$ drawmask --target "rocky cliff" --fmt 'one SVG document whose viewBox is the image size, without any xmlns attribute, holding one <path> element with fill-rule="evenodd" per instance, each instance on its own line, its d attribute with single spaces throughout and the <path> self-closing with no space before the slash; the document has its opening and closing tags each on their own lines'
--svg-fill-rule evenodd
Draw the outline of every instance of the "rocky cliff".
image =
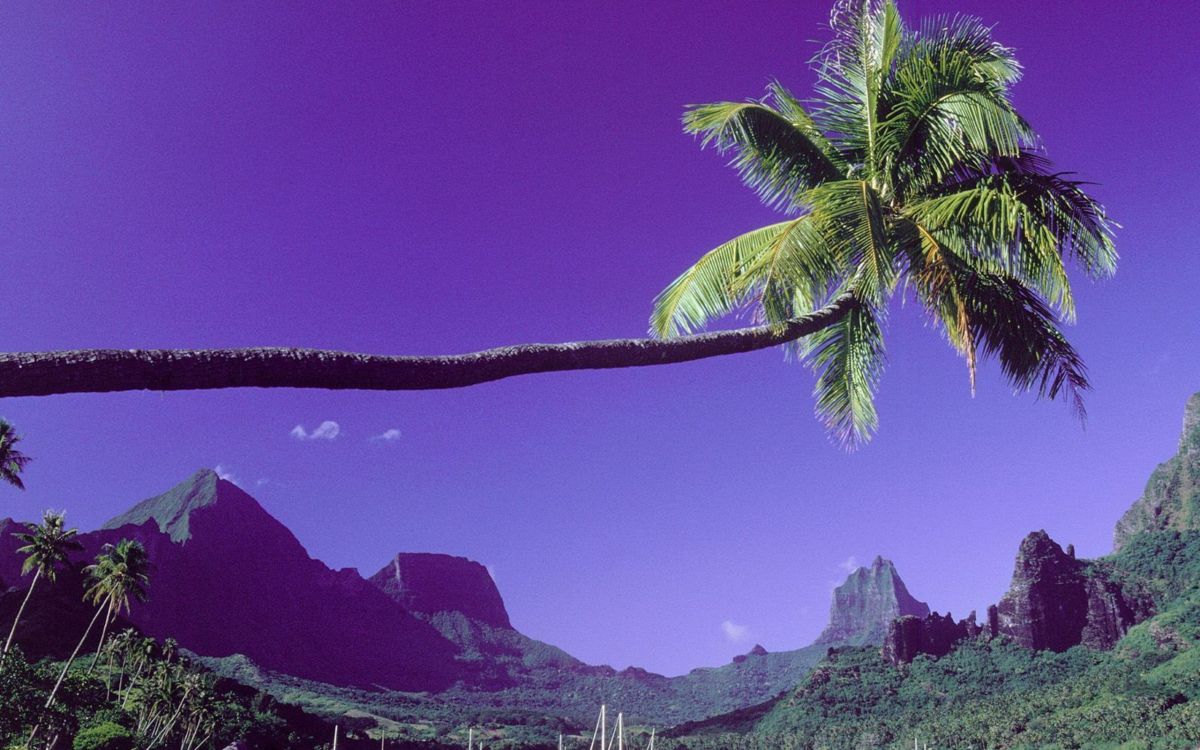
<svg viewBox="0 0 1200 750">
<path fill-rule="evenodd" d="M 500 594 L 487 569 L 479 563 L 460 557 L 442 554 L 424 553 L 400 553 L 368 580 L 409 611 L 431 615 L 441 612 L 458 612 L 469 618 L 497 628 L 511 628 L 509 617 Z"/>
<path fill-rule="evenodd" d="M 998 632 L 1029 648 L 1062 651 L 1077 645 L 1108 650 L 1137 623 L 1153 614 L 1153 604 L 1139 594 L 1122 586 L 1114 577 L 1110 566 L 1102 562 L 1078 560 L 1063 549 L 1043 531 L 1032 532 L 1020 544 L 1010 589 L 997 605 Z"/>
<path fill-rule="evenodd" d="M 891 623 L 882 651 L 885 657 L 895 663 L 908 663 L 918 654 L 942 656 L 963 638 L 1006 636 L 1023 647 L 1040 650 L 1063 651 L 1078 645 L 1104 650 L 1111 649 L 1132 627 L 1154 614 L 1153 602 L 1140 586 L 1128 584 L 1109 561 L 1088 561 L 1076 559 L 1070 546 L 1066 551 L 1042 530 L 1029 534 L 1020 544 L 1009 589 L 996 606 L 989 607 L 987 622 L 981 626 L 976 624 L 974 613 L 966 620 L 954 622 L 951 617 L 901 618 Z"/>
<path fill-rule="evenodd" d="M 971 613 L 967 619 L 956 622 L 949 612 L 944 616 L 934 612 L 925 617 L 903 616 L 892 621 L 881 650 L 884 658 L 895 664 L 910 663 L 917 655 L 922 654 L 939 657 L 948 653 L 962 640 L 978 636 L 985 630 L 977 625 L 975 613 Z"/>
<path fill-rule="evenodd" d="M 877 556 L 869 567 L 861 567 L 850 574 L 846 581 L 835 589 L 831 606 L 829 624 L 817 639 L 816 644 L 861 645 L 871 643 L 882 643 L 893 620 L 901 616 L 926 617 L 930 611 L 927 604 L 916 599 L 910 594 L 891 561 Z"/>
<path fill-rule="evenodd" d="M 1000 633 L 1010 637 L 1019 644 L 1029 648 L 1062 651 L 1080 643 L 1089 612 L 1086 582 L 1082 564 L 1069 555 L 1043 531 L 1032 532 L 1020 543 L 1010 588 L 997 605 Z"/>
<path fill-rule="evenodd" d="M 1139 532 L 1172 530 L 1181 531 L 1200 529 L 1200 393 L 1196 393 L 1186 403 L 1178 453 L 1157 467 L 1151 475 L 1141 496 L 1117 523 L 1114 533 L 1114 547 L 1118 550 L 1133 536 Z"/>
</svg>

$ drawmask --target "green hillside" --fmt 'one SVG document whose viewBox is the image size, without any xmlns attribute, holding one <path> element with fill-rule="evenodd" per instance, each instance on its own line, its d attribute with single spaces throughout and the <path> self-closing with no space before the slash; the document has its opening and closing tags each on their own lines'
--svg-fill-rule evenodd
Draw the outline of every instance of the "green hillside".
<svg viewBox="0 0 1200 750">
<path fill-rule="evenodd" d="M 1152 592 L 1159 605 L 1159 614 L 1133 628 L 1111 652 L 1077 647 L 1061 653 L 1023 649 L 1006 638 L 970 640 L 940 660 L 920 655 L 911 664 L 895 666 L 884 660 L 876 647 L 836 649 L 792 691 L 766 706 L 678 728 L 661 746 L 693 750 L 751 748 L 811 748 L 912 747 L 914 738 L 932 748 L 1194 748 L 1200 740 L 1200 544 L 1200 531 L 1142 532 L 1128 540 L 1119 552 L 1098 562 L 1128 583 Z"/>
</svg>

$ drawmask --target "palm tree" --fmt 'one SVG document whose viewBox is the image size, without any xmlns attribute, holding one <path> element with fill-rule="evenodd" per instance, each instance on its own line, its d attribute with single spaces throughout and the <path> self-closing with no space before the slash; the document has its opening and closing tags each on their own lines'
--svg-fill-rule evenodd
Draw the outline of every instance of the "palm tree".
<svg viewBox="0 0 1200 750">
<path fill-rule="evenodd" d="M 669 364 L 787 344 L 817 369 L 817 409 L 838 439 L 855 444 L 876 429 L 873 393 L 883 366 L 883 330 L 890 304 L 899 291 L 910 292 L 965 359 L 972 378 L 980 355 L 994 356 L 1013 385 L 1081 406 L 1080 393 L 1088 388 L 1083 362 L 1058 328 L 1075 314 L 1065 261 L 1075 261 L 1091 277 L 1104 277 L 1115 271 L 1112 224 L 1081 183 L 1051 168 L 1030 125 L 1017 112 L 1008 96 L 1021 71 L 1010 50 L 996 43 L 982 22 L 962 17 L 935 19 L 914 30 L 904 25 L 893 0 L 839 0 L 832 17 L 833 39 L 815 58 L 820 80 L 811 109 L 776 82 L 762 100 L 697 106 L 684 115 L 686 129 L 731 155 L 745 182 L 770 205 L 795 214 L 786 221 L 743 234 L 705 255 L 656 298 L 651 328 L 658 338 L 520 345 L 447 356 L 389 356 L 293 348 L 190 350 L 92 350 L 0 354 L 0 397 L 88 392 L 266 387 L 395 390 L 457 388 L 529 373 Z M 715 318 L 750 309 L 760 318 L 752 327 L 692 334 Z"/>
<path fill-rule="evenodd" d="M 75 539 L 77 529 L 65 529 L 65 513 L 48 510 L 44 512 L 42 524 L 36 524 L 27 532 L 14 534 L 26 544 L 18 549 L 19 553 L 26 555 L 22 568 L 22 575 L 35 574 L 19 608 L 3 648 L 3 653 L 8 653 L 23 613 L 39 580 L 43 578 L 48 582 L 56 580 L 57 570 L 66 563 L 70 552 L 83 549 Z"/>
<path fill-rule="evenodd" d="M 64 665 L 44 705 L 44 711 L 51 707 L 68 672 L 101 615 L 105 614 L 104 630 L 96 652 L 98 656 L 103 646 L 105 632 L 110 621 L 122 611 L 128 611 L 132 600 L 145 601 L 148 581 L 149 561 L 145 550 L 141 543 L 135 540 L 123 539 L 115 545 L 105 543 L 94 564 L 85 567 L 85 573 L 91 581 L 91 586 L 85 591 L 84 599 L 97 607 L 96 612 L 86 629 L 81 639 Z M 26 744 L 31 747 L 41 724 L 35 726 Z"/>
<path fill-rule="evenodd" d="M 843 0 L 832 16 L 833 38 L 815 58 L 819 80 L 814 99 L 803 103 L 779 83 L 770 84 L 764 99 L 691 106 L 683 118 L 686 130 L 731 158 L 743 181 L 768 205 L 794 215 L 786 220 L 743 234 L 705 254 L 656 298 L 652 331 L 665 337 L 692 331 L 731 313 L 749 311 L 767 325 L 784 325 L 849 296 L 851 310 L 791 349 L 816 369 L 816 408 L 834 436 L 847 445 L 867 440 L 878 424 L 872 397 L 884 365 L 884 327 L 893 299 L 911 295 L 966 362 L 972 390 L 979 356 L 994 356 L 1013 387 L 1068 401 L 1083 416 L 1081 393 L 1089 387 L 1083 362 L 1058 327 L 1075 316 L 1067 262 L 1094 279 L 1115 273 L 1117 257 L 1112 241 L 1113 224 L 1080 182 L 1054 170 L 1040 148 L 1036 133 L 1011 103 L 1010 90 L 1022 71 L 1011 50 L 992 40 L 989 28 L 971 17 L 937 18 L 914 30 L 905 26 L 893 0 Z"/>
<path fill-rule="evenodd" d="M 123 611 L 128 612 L 132 600 L 144 601 L 147 595 L 146 588 L 149 578 L 149 561 L 146 551 L 140 542 L 126 539 L 116 545 L 106 544 L 94 563 L 84 570 L 93 583 L 85 593 L 85 598 L 96 605 L 102 605 L 106 612 L 97 649 L 90 668 L 94 668 L 102 651 L 109 625 Z"/>
<path fill-rule="evenodd" d="M 21 490 L 26 489 L 20 475 L 26 466 L 32 459 L 16 448 L 16 444 L 21 440 L 20 436 L 16 434 L 15 429 L 7 420 L 0 418 L 0 479 Z"/>
</svg>

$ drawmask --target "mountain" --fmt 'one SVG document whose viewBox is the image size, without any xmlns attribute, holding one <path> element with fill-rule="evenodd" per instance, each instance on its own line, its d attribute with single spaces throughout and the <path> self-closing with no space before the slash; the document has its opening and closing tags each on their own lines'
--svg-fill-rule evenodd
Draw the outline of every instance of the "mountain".
<svg viewBox="0 0 1200 750">
<path fill-rule="evenodd" d="M 816 644 L 839 644 L 862 645 L 868 643 L 882 643 L 891 622 L 901 616 L 926 617 L 930 611 L 928 605 L 912 597 L 899 576 L 892 561 L 877 556 L 869 567 L 859 567 L 849 575 L 845 582 L 834 590 L 829 624 L 816 640 Z"/>
<path fill-rule="evenodd" d="M 76 568 L 91 560 L 104 544 L 127 538 L 139 540 L 146 548 L 153 567 L 149 601 L 132 606 L 129 622 L 153 638 L 173 638 L 192 652 L 214 656 L 242 654 L 268 669 L 325 682 L 409 690 L 442 689 L 467 676 L 455 659 L 457 649 L 433 627 L 403 609 L 352 570 L 335 571 L 310 557 L 294 536 L 243 490 L 205 469 L 169 491 L 145 501 L 103 525 L 103 529 L 78 536 L 85 549 L 72 558 Z M 57 588 L 67 601 L 77 598 L 78 576 L 69 577 Z M 22 639 L 32 632 L 33 622 L 18 635 Z"/>
<path fill-rule="evenodd" d="M 1158 466 L 1151 475 L 1141 496 L 1117 523 L 1114 532 L 1114 547 L 1118 550 L 1131 538 L 1140 532 L 1170 530 L 1184 531 L 1200 529 L 1200 392 L 1187 401 L 1180 440 L 1177 454 Z"/>
<path fill-rule="evenodd" d="M 1200 736 L 1200 529 L 1196 509 L 1197 453 L 1200 449 L 1200 397 L 1188 400 L 1179 454 L 1155 469 L 1144 494 L 1117 525 L 1117 550 L 1098 560 L 1077 559 L 1071 546 L 1064 549 L 1044 531 L 1031 532 L 1019 544 L 1011 585 L 980 625 L 973 615 L 956 622 L 950 615 L 902 616 L 891 622 L 883 647 L 835 647 L 793 690 L 762 704 L 675 728 L 662 741 L 662 750 L 718 750 L 729 747 L 756 750 L 786 746 L 831 748 L 909 747 L 915 737 L 932 747 L 1003 747 L 1148 748 L 1193 747 Z"/>
<path fill-rule="evenodd" d="M 149 601 L 134 604 L 126 624 L 158 639 L 172 638 L 218 672 L 320 712 L 361 711 L 426 727 L 432 719 L 453 724 L 485 711 L 502 723 L 537 724 L 552 716 L 587 723 L 600 703 L 619 705 L 629 719 L 662 725 L 694 720 L 760 703 L 795 686 L 832 646 L 882 642 L 887 620 L 898 615 L 928 613 L 928 607 L 911 596 L 891 562 L 878 557 L 871 566 L 854 571 L 833 595 L 829 625 L 817 642 L 804 648 L 770 652 L 759 645 L 725 665 L 670 678 L 633 667 L 622 670 L 585 664 L 561 650 L 515 631 L 500 593 L 485 566 L 465 558 L 433 553 L 398 553 L 368 579 L 353 570 L 334 570 L 310 557 L 296 537 L 246 492 L 204 469 L 172 489 L 143 501 L 79 539 L 84 547 L 54 586 L 40 585 L 17 636 L 27 653 L 65 657 L 93 614 L 82 602 L 82 568 L 105 545 L 126 537 L 143 542 L 152 563 Z M 11 532 L 25 527 L 0 520 L 0 621 L 11 619 L 27 585 Z"/>
<path fill-rule="evenodd" d="M 468 618 L 496 628 L 511 629 L 511 624 L 503 600 L 488 571 L 482 564 L 460 557 L 429 553 L 400 553 L 368 580 L 395 601 L 410 611 L 430 615 L 442 612 L 457 612 Z"/>
<path fill-rule="evenodd" d="M 590 728 L 598 704 L 620 707 L 628 721 L 661 727 L 700 719 L 763 703 L 795 686 L 829 652 L 830 644 L 813 644 L 799 649 L 769 652 L 759 644 L 721 667 L 697 668 L 682 676 L 668 677 L 634 667 L 618 670 L 608 666 L 588 666 L 549 645 L 535 641 L 511 629 L 496 627 L 440 606 L 413 613 L 429 622 L 462 649 L 458 660 L 476 665 L 484 683 L 462 684 L 435 694 L 420 695 L 368 692 L 299 680 L 283 674 L 265 672 L 243 659 L 207 660 L 208 665 L 226 675 L 237 678 L 316 711 L 356 711 L 387 718 L 410 727 L 455 726 L 488 721 L 501 725 L 519 724 L 527 728 L 554 716 L 578 728 Z M 870 631 L 843 631 L 853 641 L 879 643 L 875 621 L 865 619 Z M 482 582 L 477 570 L 471 574 L 472 564 L 442 560 L 463 579 Z M 385 588 L 393 588 L 395 567 L 392 563 L 371 579 Z M 835 598 L 830 621 L 844 624 L 854 618 L 841 610 Z M 893 590 L 904 587 L 892 565 Z M 541 733 L 541 740 L 553 740 L 557 732 Z M 863 574 L 857 570 L 847 579 L 848 584 Z M 406 580 L 402 559 L 400 579 Z"/>
</svg>

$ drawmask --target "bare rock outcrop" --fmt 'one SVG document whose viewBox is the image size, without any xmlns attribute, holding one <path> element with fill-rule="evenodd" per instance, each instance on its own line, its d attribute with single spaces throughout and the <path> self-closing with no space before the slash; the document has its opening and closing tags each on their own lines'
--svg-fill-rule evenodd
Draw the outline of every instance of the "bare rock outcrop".
<svg viewBox="0 0 1200 750">
<path fill-rule="evenodd" d="M 891 624 L 882 649 L 883 657 L 894 664 L 910 663 L 917 655 L 924 654 L 936 657 L 944 656 L 963 640 L 980 636 L 984 629 L 977 624 L 974 611 L 965 620 L 955 621 L 950 613 L 943 615 L 934 612 L 923 618 L 906 616 L 895 619 Z"/>
</svg>

